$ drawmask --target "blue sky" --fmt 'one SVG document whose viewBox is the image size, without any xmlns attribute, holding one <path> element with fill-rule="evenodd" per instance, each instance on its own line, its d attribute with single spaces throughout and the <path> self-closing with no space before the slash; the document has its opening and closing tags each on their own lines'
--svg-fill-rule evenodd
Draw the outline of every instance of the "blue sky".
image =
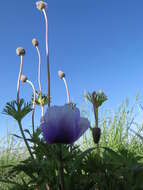
<svg viewBox="0 0 143 190">
<path fill-rule="evenodd" d="M 51 79 L 51 86 L 52 104 L 64 104 L 66 100 L 66 95 L 64 85 L 57 75 L 57 71 L 61 69 L 65 72 L 70 89 L 71 99 L 80 106 L 84 103 L 83 94 L 84 90 L 91 91 L 98 89 L 103 89 L 108 97 L 108 101 L 104 104 L 103 109 L 109 109 L 116 108 L 128 95 L 133 101 L 138 91 L 142 97 L 143 95 L 143 13 L 142 9 L 143 5 L 143 0 L 122 0 L 118 1 L 112 0 L 92 0 L 88 1 L 82 0 L 49 0 L 47 10 L 49 18 L 49 47 L 50 57 Z M 20 60 L 16 55 L 15 51 L 17 47 L 22 46 L 25 48 L 26 52 L 24 59 L 23 73 L 25 73 L 38 89 L 37 77 L 38 61 L 36 51 L 33 47 L 31 41 L 34 36 L 39 40 L 42 57 L 42 87 L 44 92 L 47 92 L 47 76 L 45 50 L 45 24 L 43 14 L 35 8 L 35 0 L 13 0 L 11 1 L 1 1 L 0 6 L 0 63 L 1 67 L 0 72 L 0 85 L 1 89 L 0 98 L 0 110 L 2 110 L 6 102 L 16 98 L 16 89 Z M 28 85 L 24 84 L 21 89 L 20 97 L 30 100 L 31 94 L 31 89 Z M 0 113 L 1 127 L 1 134 L 5 133 L 6 116 Z M 8 123 L 9 127 L 14 127 L 15 121 L 9 118 Z M 37 111 L 37 123 L 39 120 L 38 115 L 41 112 Z M 27 118 L 25 125 L 29 119 Z"/>
</svg>

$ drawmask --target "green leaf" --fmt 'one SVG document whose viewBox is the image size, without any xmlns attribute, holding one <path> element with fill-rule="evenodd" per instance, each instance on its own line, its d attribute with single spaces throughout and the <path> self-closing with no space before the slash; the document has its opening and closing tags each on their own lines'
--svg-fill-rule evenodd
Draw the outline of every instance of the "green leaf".
<svg viewBox="0 0 143 190">
<path fill-rule="evenodd" d="M 20 121 L 30 112 L 32 111 L 32 105 L 31 103 L 27 103 L 23 100 L 25 99 L 20 99 L 18 102 L 15 100 L 12 101 L 7 103 L 6 104 L 5 108 L 3 110 L 3 114 L 9 115 L 10 116 L 14 118 L 15 120 Z"/>
</svg>

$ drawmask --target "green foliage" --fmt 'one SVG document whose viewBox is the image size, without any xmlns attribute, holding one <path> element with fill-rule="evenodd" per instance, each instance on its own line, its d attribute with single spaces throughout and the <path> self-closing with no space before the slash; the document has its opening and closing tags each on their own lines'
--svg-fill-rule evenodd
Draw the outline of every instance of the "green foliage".
<svg viewBox="0 0 143 190">
<path fill-rule="evenodd" d="M 23 100 L 25 99 L 20 99 L 18 102 L 15 100 L 12 101 L 7 103 L 3 111 L 3 115 L 4 114 L 8 115 L 14 118 L 15 120 L 20 121 L 30 112 L 32 111 L 31 105 L 32 107 L 31 103 L 27 103 Z"/>
<path fill-rule="evenodd" d="M 135 104 L 131 109 L 127 99 L 126 103 L 121 105 L 115 113 L 106 114 L 99 122 L 99 125 L 102 131 L 100 143 L 95 145 L 90 132 L 79 141 L 79 145 L 62 145 L 62 159 L 59 155 L 60 149 L 58 144 L 49 145 L 45 143 L 41 137 L 41 133 L 39 128 L 37 128 L 33 135 L 27 128 L 24 132 L 30 137 L 27 140 L 32 148 L 34 159 L 28 156 L 21 158 L 16 158 L 18 161 L 13 162 L 9 161 L 5 164 L 1 165 L 2 176 L 0 180 L 4 182 L 0 184 L 7 184 L 7 188 L 0 188 L 3 190 L 7 189 L 11 190 L 15 189 L 19 190 L 20 189 L 31 190 L 37 188 L 40 190 L 45 190 L 47 183 L 51 190 L 55 190 L 60 189 L 60 178 L 59 171 L 62 163 L 64 171 L 65 189 L 72 190 L 128 190 L 126 189 L 135 190 L 143 190 L 143 146 L 141 133 L 143 128 L 142 125 L 135 122 Z M 13 153 L 11 151 L 7 158 L 9 159 Z M 21 151 L 14 156 L 21 155 Z M 134 133 L 131 131 L 134 130 Z"/>
<path fill-rule="evenodd" d="M 7 175 L 9 171 L 8 165 L 15 165 L 20 162 L 21 159 L 28 157 L 27 152 L 25 148 L 21 142 L 14 138 L 15 137 L 11 135 L 9 131 L 6 138 L 2 138 L 0 142 L 1 145 L 0 152 L 0 187 L 1 190 L 8 190 L 15 184 L 12 184 L 18 182 L 16 181 L 21 181 L 21 179 L 23 176 L 23 174 L 14 178 L 14 182 L 11 182 L 11 179 L 9 179 L 8 180 Z M 9 180 L 9 184 L 8 182 Z"/>
<path fill-rule="evenodd" d="M 39 94 L 36 90 L 37 99 L 36 97 L 36 104 L 40 106 L 41 105 L 47 105 L 49 101 L 50 102 L 51 102 L 51 97 L 50 99 L 50 100 L 49 100 L 48 95 L 42 94 L 39 92 Z M 33 101 L 33 98 L 32 99 Z"/>
</svg>

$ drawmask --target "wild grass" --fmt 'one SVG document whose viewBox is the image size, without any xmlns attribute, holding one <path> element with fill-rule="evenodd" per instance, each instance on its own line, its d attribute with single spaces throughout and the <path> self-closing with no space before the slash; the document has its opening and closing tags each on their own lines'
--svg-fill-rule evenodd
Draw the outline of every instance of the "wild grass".
<svg viewBox="0 0 143 190">
<path fill-rule="evenodd" d="M 125 166 L 124 170 L 123 172 L 123 168 L 116 170 L 115 168 L 111 168 L 111 172 L 115 173 L 121 177 L 126 176 L 128 181 L 124 186 L 129 189 L 129 188 L 133 187 L 132 181 L 134 178 L 129 174 L 135 166 L 139 163 L 143 164 L 143 142 L 140 136 L 142 136 L 143 127 L 142 122 L 138 122 L 136 117 L 140 114 L 138 111 L 138 101 L 137 98 L 133 106 L 129 106 L 129 102 L 127 98 L 126 101 L 120 105 L 116 111 L 105 111 L 105 113 L 102 113 L 99 121 L 99 125 L 101 129 L 102 133 L 99 145 L 98 146 L 98 150 L 100 150 L 100 161 L 98 160 L 96 155 L 91 155 L 87 161 L 89 166 L 93 161 L 93 163 L 97 169 L 103 169 L 105 165 L 104 162 L 106 162 L 103 157 L 108 156 L 103 151 L 104 148 L 109 148 L 117 153 L 116 155 L 114 153 L 115 158 L 114 163 L 116 159 L 120 162 L 121 159 Z M 0 175 L 5 176 L 8 170 L 5 166 L 13 164 L 18 164 L 22 160 L 26 159 L 28 154 L 26 148 L 21 146 L 23 145 L 21 141 L 12 136 L 9 131 L 6 138 L 1 138 L 0 142 L 1 146 L 0 151 Z M 88 148 L 95 147 L 95 145 L 92 138 L 92 134 L 89 132 L 81 138 L 79 142 L 82 150 L 86 150 Z M 7 179 L 5 179 L 5 182 L 0 182 L 0 190 L 6 190 L 11 188 L 12 184 L 5 183 Z M 100 188 L 98 189 L 104 190 L 105 188 L 102 183 L 98 182 Z M 21 181 L 21 176 L 16 176 L 15 181 Z M 100 175 L 97 176 L 94 173 L 94 177 L 97 177 L 97 179 L 101 180 Z M 111 157 L 107 157 L 109 159 L 110 161 Z M 27 178 L 22 174 L 25 179 Z M 110 188 L 107 189 L 113 189 L 112 187 Z M 136 133 L 132 132 L 135 131 Z M 107 168 L 107 162 L 106 165 Z M 95 162 L 96 159 L 96 164 Z"/>
<path fill-rule="evenodd" d="M 138 118 L 140 118 L 143 112 L 143 110 L 139 109 L 138 104 L 139 106 L 138 99 L 138 95 L 133 105 L 131 106 L 129 105 L 129 101 L 127 97 L 125 101 L 126 102 L 124 102 L 118 106 L 117 110 L 107 110 L 100 114 L 99 125 L 101 129 L 102 133 L 99 145 L 102 147 L 109 147 L 116 151 L 122 147 L 125 147 L 129 149 L 138 153 L 143 153 L 143 144 L 141 138 L 136 134 L 138 134 L 142 135 L 143 129 L 143 125 L 142 121 L 138 122 Z M 84 135 L 81 142 L 82 148 L 86 149 L 88 146 L 88 148 L 95 145 L 92 139 L 92 134 L 89 132 Z"/>
<path fill-rule="evenodd" d="M 26 158 L 28 154 L 26 149 L 21 141 L 16 139 L 12 134 L 13 133 L 14 135 L 14 131 L 12 132 L 11 132 L 7 130 L 7 136 L 4 137 L 0 139 L 0 146 L 0 176 L 6 176 L 8 171 L 7 167 L 5 166 L 14 165 L 18 164 L 21 160 L 22 160 Z M 0 183 L 0 189 L 3 190 L 7 190 L 13 185 L 11 184 L 7 184 L 7 178 L 5 178 L 5 181 L 1 182 Z M 18 179 L 16 176 L 15 180 L 18 181 L 16 180 L 21 180 L 21 176 L 20 179 Z"/>
</svg>

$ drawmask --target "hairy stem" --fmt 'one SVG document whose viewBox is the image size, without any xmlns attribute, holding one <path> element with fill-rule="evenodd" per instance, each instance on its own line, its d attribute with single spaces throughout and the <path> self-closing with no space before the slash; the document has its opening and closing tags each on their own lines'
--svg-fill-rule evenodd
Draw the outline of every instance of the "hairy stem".
<svg viewBox="0 0 143 190">
<path fill-rule="evenodd" d="M 70 103 L 70 98 L 69 91 L 66 79 L 65 78 L 64 76 L 63 79 L 65 86 L 67 94 L 67 103 Z"/>
<path fill-rule="evenodd" d="M 34 119 L 35 109 L 33 109 L 32 112 L 32 129 L 33 135 L 35 130 L 34 127 Z"/>
<path fill-rule="evenodd" d="M 46 50 L 47 64 L 48 79 L 48 105 L 50 108 L 50 73 L 49 60 L 49 56 L 48 41 L 48 17 L 46 13 L 45 9 L 43 9 L 44 17 L 45 17 L 46 29 Z"/>
<path fill-rule="evenodd" d="M 93 105 L 94 111 L 95 123 L 95 127 L 99 128 L 98 127 L 98 109 L 95 104 Z"/>
<path fill-rule="evenodd" d="M 50 185 L 46 184 L 46 190 L 50 190 L 49 186 Z"/>
<path fill-rule="evenodd" d="M 29 145 L 27 141 L 24 133 L 23 130 L 22 126 L 21 121 L 18 121 L 18 123 L 20 130 L 22 136 L 26 146 L 28 150 L 30 155 L 31 155 L 32 159 L 34 159 L 34 158 Z"/>
<path fill-rule="evenodd" d="M 38 81 L 39 85 L 40 95 L 42 93 L 41 82 L 40 78 L 41 70 L 41 57 L 40 52 L 38 46 L 36 46 L 36 48 L 38 55 L 39 60 L 38 71 Z"/>
<path fill-rule="evenodd" d="M 20 80 L 22 72 L 23 64 L 23 55 L 21 55 L 21 60 L 19 73 L 18 77 L 17 86 L 17 102 L 19 102 L 19 94 L 20 84 Z"/>
<path fill-rule="evenodd" d="M 98 127 L 98 106 L 97 108 L 95 104 L 92 106 L 94 107 L 94 111 L 95 121 L 95 127 L 99 128 Z M 100 153 L 100 151 L 99 144 L 97 144 L 97 151 L 99 155 Z"/>
<path fill-rule="evenodd" d="M 65 186 L 64 175 L 64 168 L 63 164 L 62 151 L 62 146 L 60 143 L 59 148 L 59 156 L 60 166 L 59 170 L 60 178 L 61 186 L 61 190 L 65 190 Z"/>
<path fill-rule="evenodd" d="M 41 105 L 42 117 L 44 117 L 44 105 Z"/>
<path fill-rule="evenodd" d="M 28 80 L 26 82 L 30 84 L 33 90 L 33 104 L 32 117 L 32 125 L 33 135 L 34 133 L 34 118 L 35 108 L 36 102 L 35 104 L 36 100 L 36 91 L 34 86 L 32 82 Z"/>
</svg>

